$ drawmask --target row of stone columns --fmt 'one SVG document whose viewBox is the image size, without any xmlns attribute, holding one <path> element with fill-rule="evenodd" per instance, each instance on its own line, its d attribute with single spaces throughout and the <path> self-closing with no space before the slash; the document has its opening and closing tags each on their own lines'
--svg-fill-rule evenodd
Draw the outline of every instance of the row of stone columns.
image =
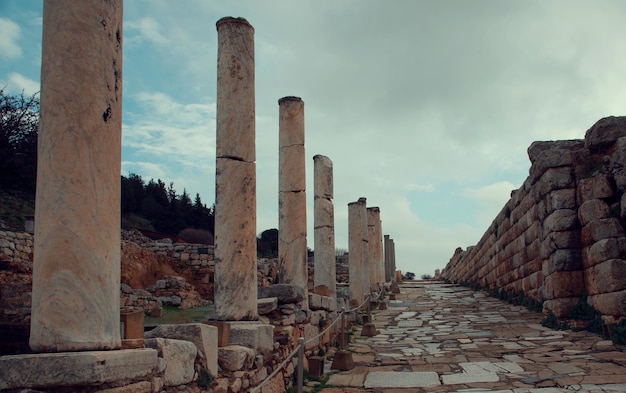
<svg viewBox="0 0 626 393">
<path fill-rule="evenodd" d="M 120 207 L 122 68 L 122 0 L 77 2 L 65 0 L 44 3 L 40 122 L 34 253 L 32 316 L 30 346 L 35 351 L 75 351 L 121 348 L 119 302 L 120 274 Z M 258 320 L 257 302 L 254 28 L 244 19 L 228 17 L 217 21 L 218 43 L 217 79 L 215 240 L 215 306 L 217 320 Z M 281 281 L 307 288 L 306 207 L 304 159 L 304 104 L 298 97 L 286 97 L 280 100 L 279 254 Z M 385 268 L 384 275 L 379 269 L 382 252 L 380 245 L 380 211 L 376 208 L 367 209 L 364 198 L 350 205 L 350 282 L 360 284 L 353 289 L 353 297 L 362 299 L 371 288 L 391 279 Z M 318 154 L 314 157 L 315 171 L 314 195 L 315 211 L 315 287 L 331 296 L 336 296 L 332 161 Z M 388 261 L 388 236 L 385 236 L 385 267 Z"/>
</svg>

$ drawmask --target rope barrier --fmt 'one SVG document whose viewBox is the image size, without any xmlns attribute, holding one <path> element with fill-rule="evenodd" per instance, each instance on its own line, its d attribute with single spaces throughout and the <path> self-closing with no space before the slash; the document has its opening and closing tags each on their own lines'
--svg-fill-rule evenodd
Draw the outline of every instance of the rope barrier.
<svg viewBox="0 0 626 393">
<path fill-rule="evenodd" d="M 368 294 L 363 302 L 358 306 L 346 312 L 344 308 L 338 315 L 339 317 L 334 320 L 329 326 L 317 335 L 305 341 L 300 337 L 299 343 L 293 351 L 276 367 L 274 371 L 267 376 L 261 383 L 250 391 L 252 393 L 258 393 L 263 386 L 281 371 L 292 358 L 297 354 L 301 354 L 301 353 L 306 345 L 318 339 L 340 321 L 344 314 L 360 310 L 371 298 L 371 294 Z M 301 392 L 302 381 L 301 374 L 301 370 L 299 370 L 298 387 Z M 380 298 L 384 290 L 382 286 L 380 291 L 378 294 L 378 298 Z M 298 364 L 299 369 L 302 369 L 302 365 Z M 341 334 L 344 334 L 343 330 Z M 298 362 L 302 364 L 302 361 Z"/>
</svg>

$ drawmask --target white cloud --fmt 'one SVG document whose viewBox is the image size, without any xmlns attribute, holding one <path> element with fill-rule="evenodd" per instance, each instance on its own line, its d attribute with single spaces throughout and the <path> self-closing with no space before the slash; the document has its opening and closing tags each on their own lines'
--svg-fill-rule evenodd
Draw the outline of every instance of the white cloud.
<svg viewBox="0 0 626 393">
<path fill-rule="evenodd" d="M 16 72 L 11 72 L 8 76 L 6 83 L 7 87 L 7 91 L 15 94 L 19 94 L 23 91 L 25 95 L 31 95 L 39 91 L 40 91 L 40 83 L 28 78 L 21 74 Z"/>
<path fill-rule="evenodd" d="M 434 192 L 435 188 L 433 184 L 429 183 L 430 184 L 405 184 L 404 189 L 411 191 L 430 192 Z"/>
<path fill-rule="evenodd" d="M 510 198 L 511 192 L 519 187 L 507 181 L 500 181 L 495 183 L 490 184 L 477 188 L 466 188 L 462 190 L 462 195 L 467 198 L 476 201 L 478 205 L 474 215 L 478 224 L 482 226 L 485 231 L 490 224 L 506 203 Z"/>
<path fill-rule="evenodd" d="M 21 35 L 21 30 L 19 25 L 11 20 L 6 18 L 0 17 L 0 56 L 6 59 L 15 59 L 22 56 L 22 50 L 17 42 Z"/>
<path fill-rule="evenodd" d="M 170 43 L 170 40 L 161 33 L 162 28 L 152 17 L 145 17 L 135 20 L 128 20 L 124 22 L 125 36 L 125 42 L 129 44 L 140 43 L 144 41 L 148 41 L 156 45 L 165 45 Z"/>
</svg>

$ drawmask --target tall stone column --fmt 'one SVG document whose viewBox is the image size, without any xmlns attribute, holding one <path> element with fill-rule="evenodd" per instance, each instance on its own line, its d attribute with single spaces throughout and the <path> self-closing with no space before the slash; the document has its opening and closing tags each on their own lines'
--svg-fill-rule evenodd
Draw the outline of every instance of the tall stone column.
<svg viewBox="0 0 626 393">
<path fill-rule="evenodd" d="M 384 235 L 384 253 L 385 275 L 385 281 L 390 282 L 395 277 L 392 273 L 391 250 L 391 242 L 390 235 Z"/>
<path fill-rule="evenodd" d="M 360 304 L 369 293 L 369 286 L 370 280 L 369 275 L 368 256 L 367 233 L 367 221 L 366 198 L 359 198 L 358 202 L 352 202 L 348 204 L 349 251 L 348 257 L 349 267 L 349 287 L 351 291 L 353 300 Z"/>
<path fill-rule="evenodd" d="M 384 281 L 384 265 L 382 247 L 382 230 L 380 216 L 380 209 L 377 207 L 369 207 L 367 211 L 368 239 L 368 254 L 369 260 L 370 288 L 378 290 Z"/>
<path fill-rule="evenodd" d="M 258 320 L 257 303 L 256 205 L 255 126 L 254 40 L 254 28 L 243 18 L 224 17 L 216 23 L 218 36 L 216 138 L 215 255 L 215 291 L 214 298 L 217 321 Z"/>
<path fill-rule="evenodd" d="M 304 103 L 300 98 L 291 96 L 282 98 L 278 101 L 279 105 L 279 236 L 278 243 L 279 279 L 281 283 L 296 285 L 302 287 L 305 292 L 305 303 L 308 303 L 308 291 L 306 205 L 305 149 L 304 144 L 305 139 L 304 124 Z"/>
<path fill-rule="evenodd" d="M 397 268 L 396 263 L 395 246 L 395 242 L 392 238 L 390 241 L 391 255 L 390 253 L 391 263 L 392 273 L 395 281 L 396 280 Z"/>
<path fill-rule="evenodd" d="M 120 349 L 120 192 L 122 93 L 122 0 L 90 1 L 57 0 L 44 2 L 41 79 L 40 124 L 38 142 L 38 169 L 36 199 L 30 347 L 37 352 L 51 352 Z"/>
<path fill-rule="evenodd" d="M 323 294 L 327 291 L 326 295 L 330 297 L 336 298 L 336 268 L 335 245 L 334 222 L 333 185 L 333 171 L 332 162 L 328 157 L 320 155 L 313 156 L 314 164 L 314 284 L 316 292 Z"/>
</svg>

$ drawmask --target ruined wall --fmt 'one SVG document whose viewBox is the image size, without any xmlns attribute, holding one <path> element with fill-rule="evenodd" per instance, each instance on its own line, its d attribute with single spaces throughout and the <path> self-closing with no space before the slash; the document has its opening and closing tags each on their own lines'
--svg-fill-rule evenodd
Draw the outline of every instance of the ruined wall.
<svg viewBox="0 0 626 393">
<path fill-rule="evenodd" d="M 458 248 L 441 274 L 441 279 L 518 293 L 542 303 L 545 314 L 551 310 L 557 317 L 567 318 L 570 310 L 583 296 L 588 295 L 587 301 L 603 314 L 606 322 L 613 322 L 626 315 L 626 238 L 624 232 L 626 213 L 626 171 L 626 117 L 609 117 L 600 120 L 586 132 L 584 140 L 534 142 L 528 149 L 531 166 L 528 177 L 519 189 L 511 192 L 511 198 L 505 205 L 477 244 L 464 250 Z"/>
<path fill-rule="evenodd" d="M 0 231 L 0 321 L 12 324 L 30 324 L 31 293 L 32 283 L 32 254 L 33 236 L 27 233 L 19 233 L 7 231 Z"/>
</svg>

